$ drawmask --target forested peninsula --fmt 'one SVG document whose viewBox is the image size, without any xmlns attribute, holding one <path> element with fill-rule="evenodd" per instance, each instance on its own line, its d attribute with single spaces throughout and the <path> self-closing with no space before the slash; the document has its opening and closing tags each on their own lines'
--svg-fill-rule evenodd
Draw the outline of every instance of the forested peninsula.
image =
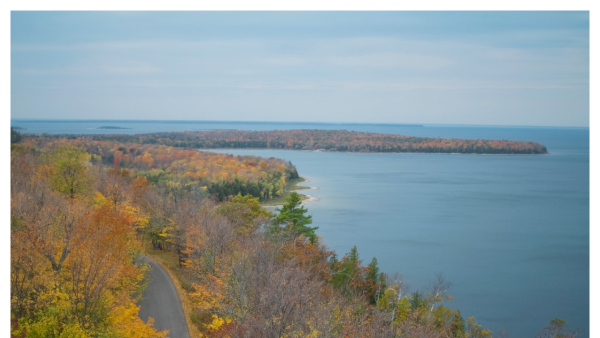
<svg viewBox="0 0 600 338">
<path fill-rule="evenodd" d="M 431 138 L 407 136 L 391 134 L 358 132 L 343 130 L 282 130 L 260 131 L 229 130 L 166 132 L 129 135 L 45 135 L 49 137 L 83 137 L 93 140 L 110 140 L 122 142 L 134 142 L 142 144 L 157 144 L 178 147 L 202 149 L 221 148 L 287 149 L 292 150 L 317 150 L 347 152 L 384 152 L 407 153 L 448 153 L 471 154 L 547 154 L 546 147 L 535 142 L 496 140 L 475 140 Z"/>
</svg>

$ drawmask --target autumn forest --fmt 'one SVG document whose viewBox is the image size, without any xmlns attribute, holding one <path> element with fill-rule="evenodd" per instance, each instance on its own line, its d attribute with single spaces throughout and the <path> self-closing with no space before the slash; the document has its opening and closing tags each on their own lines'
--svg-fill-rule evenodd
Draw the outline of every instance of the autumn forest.
<svg viewBox="0 0 600 338">
<path fill-rule="evenodd" d="M 214 130 L 207 131 L 167 132 L 159 133 L 128 135 L 47 135 L 48 137 L 65 138 L 84 137 L 91 140 L 111 140 L 123 142 L 134 142 L 142 144 L 158 144 L 179 147 L 204 149 L 211 148 L 241 148 L 305 150 L 320 150 L 350 152 L 448 153 L 477 154 L 543 154 L 548 153 L 546 147 L 534 142 L 498 140 L 476 140 L 429 138 L 377 133 L 358 132 L 342 130 L 283 130 L 261 131 L 229 130 Z"/>
<path fill-rule="evenodd" d="M 436 276 L 428 289 L 411 293 L 398 275 L 380 271 L 376 257 L 364 265 L 356 246 L 341 257 L 324 245 L 298 194 L 286 188 L 300 176 L 293 165 L 280 159 L 210 153 L 190 149 L 220 147 L 251 147 L 297 149 L 322 149 L 342 151 L 446 150 L 453 152 L 482 149 L 512 152 L 546 152 L 542 146 L 521 142 L 414 139 L 378 134 L 325 131 L 255 132 L 220 131 L 137 135 L 109 135 L 78 137 L 18 135 L 11 139 L 11 337 L 164 337 L 169 333 L 156 331 L 151 320 L 144 322 L 138 317 L 140 292 L 145 288 L 149 267 L 138 260 L 140 253 L 153 256 L 152 243 L 161 243 L 162 251 L 180 260 L 175 271 L 191 334 L 197 337 L 491 337 L 492 333 L 450 306 L 450 283 L 441 275 Z M 286 195 L 286 201 L 276 215 L 261 207 L 261 202 Z M 553 321 L 541 334 L 574 337 L 569 333 L 561 332 L 564 322 Z"/>
</svg>

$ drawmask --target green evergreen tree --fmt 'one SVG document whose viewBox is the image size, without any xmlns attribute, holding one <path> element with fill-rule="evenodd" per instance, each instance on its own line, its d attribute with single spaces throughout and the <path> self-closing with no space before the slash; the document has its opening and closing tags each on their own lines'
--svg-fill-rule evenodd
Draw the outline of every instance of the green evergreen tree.
<svg viewBox="0 0 600 338">
<path fill-rule="evenodd" d="M 412 294 L 410 303 L 411 305 L 411 309 L 415 310 L 424 306 L 424 300 L 421 294 L 417 291 Z"/>
<path fill-rule="evenodd" d="M 352 262 L 353 264 L 353 265 L 357 266 L 359 262 L 359 254 L 356 246 L 353 246 L 350 251 L 348 257 L 348 261 Z"/>
<path fill-rule="evenodd" d="M 352 290 L 351 284 L 355 277 L 356 277 L 356 273 L 361 263 L 358 252 L 357 247 L 353 246 L 349 253 L 338 263 L 335 265 L 338 267 L 334 273 L 331 282 L 333 287 L 339 290 L 346 295 L 350 295 Z"/>
<path fill-rule="evenodd" d="M 11 144 L 17 143 L 20 142 L 20 141 L 22 137 L 20 133 L 19 132 L 15 130 L 11 127 Z"/>
<path fill-rule="evenodd" d="M 319 227 L 310 227 L 306 225 L 312 224 L 312 215 L 306 215 L 308 210 L 301 205 L 301 199 L 299 194 L 293 191 L 288 198 L 286 203 L 283 205 L 281 209 L 277 208 L 276 210 L 279 214 L 276 219 L 275 229 L 278 229 L 280 225 L 286 230 L 291 232 L 293 236 L 303 235 L 308 238 L 309 238 L 311 243 L 316 243 L 317 239 L 315 232 Z"/>
<path fill-rule="evenodd" d="M 371 282 L 369 286 L 368 295 L 368 299 L 371 304 L 375 305 L 377 300 L 377 290 L 380 285 L 380 270 L 378 266 L 377 259 L 374 257 L 371 262 L 368 266 L 368 270 L 366 275 L 366 279 Z"/>
</svg>

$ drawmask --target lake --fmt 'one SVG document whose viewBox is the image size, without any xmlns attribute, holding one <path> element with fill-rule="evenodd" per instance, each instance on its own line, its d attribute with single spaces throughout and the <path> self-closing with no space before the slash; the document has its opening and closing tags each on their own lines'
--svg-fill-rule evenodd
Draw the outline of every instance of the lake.
<svg viewBox="0 0 600 338">
<path fill-rule="evenodd" d="M 583 338 L 589 334 L 589 128 L 502 127 L 484 126 L 429 125 L 417 126 L 356 124 L 196 122 L 141 123 L 137 121 L 54 122 L 50 123 L 28 120 L 12 120 L 12 125 L 22 127 L 24 133 L 138 133 L 164 131 L 227 129 L 262 130 L 285 129 L 342 129 L 430 137 L 535 141 L 547 147 L 549 155 L 485 155 L 341 153 L 301 151 L 237 149 L 212 150 L 241 155 L 247 154 L 282 158 L 295 164 L 300 175 L 310 180 L 305 184 L 319 189 L 302 191 L 320 199 L 306 204 L 322 241 L 341 256 L 355 244 L 365 265 L 376 256 L 382 270 L 388 272 L 399 271 L 412 290 L 425 291 L 437 273 L 443 273 L 453 284 L 449 292 L 454 298 L 447 306 L 460 309 L 464 318 L 474 315 L 477 322 L 497 333 L 502 329 L 509 332 L 512 337 L 533 337 L 555 317 L 566 319 L 570 329 L 579 328 Z M 119 126 L 133 129 L 113 130 L 94 129 L 102 126 Z"/>
</svg>

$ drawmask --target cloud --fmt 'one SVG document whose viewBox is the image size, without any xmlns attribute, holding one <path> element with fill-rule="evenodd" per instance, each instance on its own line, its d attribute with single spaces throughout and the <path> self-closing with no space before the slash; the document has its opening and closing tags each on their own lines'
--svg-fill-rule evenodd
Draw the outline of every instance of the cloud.
<svg viewBox="0 0 600 338">
<path fill-rule="evenodd" d="M 375 53 L 360 55 L 356 55 L 346 56 L 342 55 L 326 58 L 327 62 L 333 66 L 358 67 L 381 68 L 401 68 L 414 70 L 417 69 L 430 71 L 448 67 L 453 64 L 452 60 L 444 57 L 428 54 L 416 52 L 384 52 L 382 53 Z"/>
<path fill-rule="evenodd" d="M 296 66 L 305 65 L 307 62 L 305 58 L 296 56 L 287 56 L 283 55 L 285 56 L 274 57 L 270 57 L 262 59 L 262 63 L 267 65 L 284 66 Z"/>
<path fill-rule="evenodd" d="M 505 109 L 515 110 L 526 94 L 529 106 L 518 111 L 535 110 L 538 117 L 544 113 L 538 107 L 547 107 L 548 97 L 564 99 L 564 111 L 578 111 L 579 116 L 590 113 L 581 109 L 589 98 L 589 47 L 585 30 L 553 29 L 524 29 L 499 21 L 497 28 L 470 32 L 465 24 L 461 32 L 445 32 L 420 22 L 416 31 L 414 24 L 397 25 L 392 29 L 384 25 L 374 29 L 352 20 L 344 24 L 355 25 L 350 32 L 336 32 L 324 17 L 320 27 L 311 27 L 309 32 L 303 31 L 300 20 L 295 27 L 279 22 L 261 30 L 252 26 L 203 24 L 195 27 L 196 31 L 173 20 L 163 31 L 150 23 L 152 34 L 135 25 L 125 32 L 126 22 L 107 32 L 97 27 L 92 41 L 80 33 L 76 39 L 50 38 L 12 39 L 12 90 L 20 94 L 14 99 L 37 103 L 43 111 L 45 93 L 54 89 L 56 105 L 62 104 L 65 111 L 71 109 L 69 89 L 82 96 L 110 101 L 116 95 L 132 95 L 128 101 L 178 102 L 182 107 L 193 107 L 201 100 L 210 100 L 215 111 L 243 112 L 250 103 L 280 112 L 291 109 L 316 111 L 319 102 L 329 102 L 329 110 L 339 111 L 339 121 L 344 119 L 343 111 L 356 111 L 356 106 L 377 104 L 379 112 L 392 114 L 399 105 L 406 109 L 429 113 L 433 117 L 446 107 L 460 107 L 487 112 L 490 100 L 497 105 L 496 112 Z M 232 113 L 224 118 L 234 119 L 244 117 Z M 283 32 L 269 33 L 280 25 Z M 329 34 L 318 34 L 321 29 L 329 30 Z M 442 97 L 444 105 L 433 104 Z M 480 96 L 486 90 L 486 101 Z M 119 102 L 113 102 L 116 110 Z"/>
<path fill-rule="evenodd" d="M 160 68 L 148 65 L 107 65 L 100 68 L 105 72 L 121 74 L 143 74 L 156 73 L 160 72 Z"/>
</svg>

